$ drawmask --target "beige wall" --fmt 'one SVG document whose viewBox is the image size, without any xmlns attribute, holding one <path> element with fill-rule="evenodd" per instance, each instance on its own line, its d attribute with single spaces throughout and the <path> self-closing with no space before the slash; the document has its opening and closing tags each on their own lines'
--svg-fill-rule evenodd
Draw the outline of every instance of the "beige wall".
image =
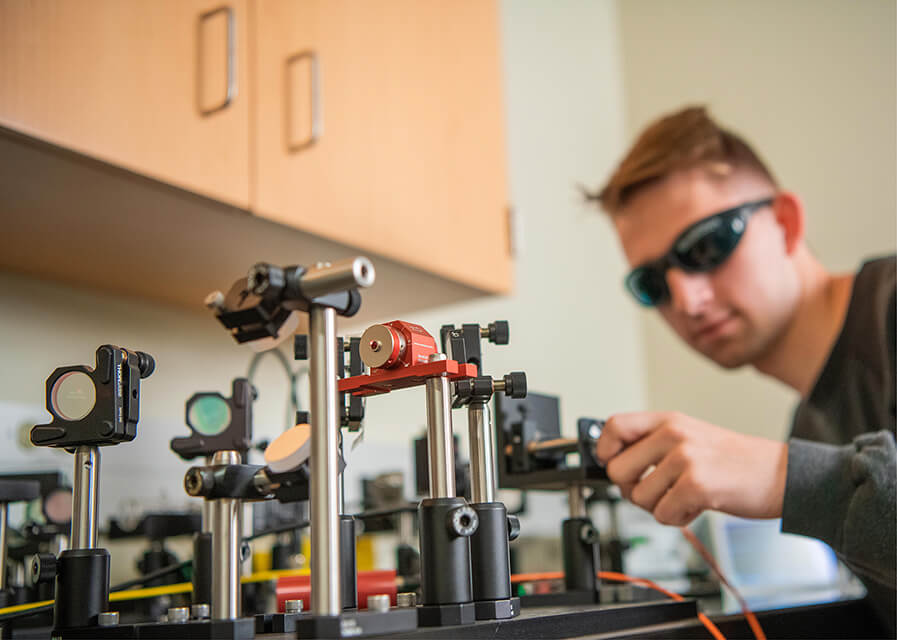
<svg viewBox="0 0 897 640">
<path fill-rule="evenodd" d="M 854 270 L 864 257 L 894 251 L 897 202 L 895 154 L 895 3 L 891 0 L 675 0 L 627 0 L 619 2 L 628 139 L 656 116 L 689 103 L 706 103 L 720 120 L 752 140 L 786 187 L 800 194 L 807 206 L 809 243 L 826 266 L 836 270 Z M 680 409 L 745 432 L 781 437 L 786 434 L 794 395 L 751 372 L 722 373 L 685 350 L 653 314 L 646 314 L 644 333 L 645 368 L 652 407 Z"/>
<path fill-rule="evenodd" d="M 487 349 L 485 363 L 490 373 L 527 370 L 531 389 L 561 395 L 566 431 L 572 434 L 579 415 L 601 415 L 620 408 L 635 409 L 645 403 L 638 312 L 619 294 L 623 263 L 608 225 L 582 204 L 576 185 L 608 172 L 623 144 L 622 88 L 614 3 L 583 0 L 556 2 L 508 0 L 501 5 L 511 197 L 519 219 L 514 295 L 440 308 L 401 319 L 419 322 L 436 335 L 442 323 L 511 321 L 511 346 Z M 106 341 L 155 354 L 158 371 L 144 383 L 139 440 L 104 451 L 103 512 L 117 511 L 128 496 L 139 496 L 152 507 L 164 496 L 182 502 L 183 464 L 167 449 L 170 437 L 184 434 L 183 403 L 195 390 L 229 390 L 230 377 L 245 374 L 251 353 L 236 346 L 209 314 L 192 314 L 139 301 L 96 294 L 0 273 L 0 444 L 0 468 L 71 465 L 65 455 L 19 446 L 20 425 L 43 419 L 43 382 L 55 366 L 91 362 L 95 348 Z M 409 390 L 369 401 L 365 441 L 350 461 L 349 492 L 355 494 L 359 472 L 410 468 L 409 440 L 426 424 L 423 390 Z M 285 384 L 273 358 L 261 366 L 256 427 L 257 437 L 275 437 L 283 427 Z M 549 519 L 542 508 L 535 511 L 546 533 L 555 534 L 563 503 L 557 495 L 546 498 L 559 517 Z M 456 432 L 466 433 L 466 415 L 456 412 Z M 402 283 L 379 281 L 378 287 L 402 287 Z M 344 322 L 346 331 L 365 328 Z"/>
</svg>

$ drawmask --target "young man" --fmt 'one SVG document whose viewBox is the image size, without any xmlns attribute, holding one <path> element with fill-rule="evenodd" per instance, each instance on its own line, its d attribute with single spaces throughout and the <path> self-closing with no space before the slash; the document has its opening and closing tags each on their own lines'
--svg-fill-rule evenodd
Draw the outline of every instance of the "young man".
<svg viewBox="0 0 897 640">
<path fill-rule="evenodd" d="M 897 472 L 895 445 L 895 258 L 867 262 L 857 274 L 829 274 L 804 243 L 805 213 L 800 197 L 780 187 L 767 167 L 744 140 L 718 126 L 703 108 L 689 108 L 656 121 L 643 132 L 603 189 L 594 196 L 611 219 L 632 269 L 625 283 L 638 302 L 656 308 L 670 326 L 688 345 L 726 369 L 750 365 L 801 393 L 788 443 L 739 434 L 683 414 L 643 412 L 614 415 L 608 420 L 597 445 L 597 454 L 626 498 L 652 513 L 660 523 L 684 526 L 707 508 L 749 518 L 782 518 L 782 531 L 815 537 L 829 544 L 865 583 L 884 620 L 894 629 L 895 601 L 895 484 Z"/>
</svg>

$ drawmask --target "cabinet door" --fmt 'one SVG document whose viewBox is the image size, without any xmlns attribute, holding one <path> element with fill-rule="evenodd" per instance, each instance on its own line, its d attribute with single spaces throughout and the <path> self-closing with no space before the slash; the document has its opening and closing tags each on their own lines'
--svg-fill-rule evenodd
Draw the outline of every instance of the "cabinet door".
<svg viewBox="0 0 897 640">
<path fill-rule="evenodd" d="M 499 38 L 498 9 L 495 0 L 259 0 L 255 4 L 255 129 L 257 149 L 252 208 L 259 215 L 382 255 L 487 291 L 507 291 L 511 281 L 507 212 L 508 205 Z"/>
<path fill-rule="evenodd" d="M 130 0 L 3 0 L 0 4 L 0 125 L 238 206 L 249 207 L 249 123 L 247 89 L 247 0 Z"/>
</svg>

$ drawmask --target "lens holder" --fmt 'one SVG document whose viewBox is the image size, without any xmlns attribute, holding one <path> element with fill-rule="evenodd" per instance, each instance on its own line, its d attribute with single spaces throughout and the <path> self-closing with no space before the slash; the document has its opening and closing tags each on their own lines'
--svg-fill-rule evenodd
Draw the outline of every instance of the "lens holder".
<svg viewBox="0 0 897 640">
<path fill-rule="evenodd" d="M 50 423 L 33 427 L 29 437 L 34 445 L 67 448 L 82 446 L 105 446 L 133 440 L 137 436 L 136 427 L 139 417 L 139 382 L 153 372 L 155 365 L 153 358 L 144 352 L 126 350 L 112 345 L 103 345 L 97 349 L 95 369 L 80 365 L 57 368 L 46 381 L 46 408 L 54 417 Z"/>
</svg>

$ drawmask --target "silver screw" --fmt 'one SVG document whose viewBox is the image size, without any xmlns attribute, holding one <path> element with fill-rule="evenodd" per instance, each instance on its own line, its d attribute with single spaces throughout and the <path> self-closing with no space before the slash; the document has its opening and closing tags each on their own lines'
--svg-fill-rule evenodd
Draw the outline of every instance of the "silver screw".
<svg viewBox="0 0 897 640">
<path fill-rule="evenodd" d="M 187 607 L 173 607 L 168 609 L 168 623 L 185 623 L 189 620 L 190 614 L 190 609 Z"/>
<path fill-rule="evenodd" d="M 593 440 L 597 440 L 601 434 L 601 430 L 600 426 L 596 423 L 592 423 L 588 429 L 588 433 L 589 437 Z"/>
<path fill-rule="evenodd" d="M 195 604 L 191 606 L 191 617 L 197 620 L 206 619 L 210 617 L 210 604 L 201 603 L 199 604 Z"/>
<path fill-rule="evenodd" d="M 384 594 L 368 595 L 367 602 L 367 607 L 369 611 L 383 612 L 388 611 L 390 607 L 390 599 L 389 595 Z"/>
<path fill-rule="evenodd" d="M 397 607 L 406 608 L 415 607 L 417 603 L 416 592 L 403 592 L 397 594 Z"/>
<path fill-rule="evenodd" d="M 294 599 L 290 600 L 285 600 L 285 613 L 292 614 L 298 614 L 302 612 L 303 608 L 303 601 L 300 599 Z"/>
<path fill-rule="evenodd" d="M 98 618 L 98 626 L 105 627 L 114 626 L 119 624 L 119 612 L 115 611 L 108 612 L 103 612 L 99 613 Z"/>
</svg>

